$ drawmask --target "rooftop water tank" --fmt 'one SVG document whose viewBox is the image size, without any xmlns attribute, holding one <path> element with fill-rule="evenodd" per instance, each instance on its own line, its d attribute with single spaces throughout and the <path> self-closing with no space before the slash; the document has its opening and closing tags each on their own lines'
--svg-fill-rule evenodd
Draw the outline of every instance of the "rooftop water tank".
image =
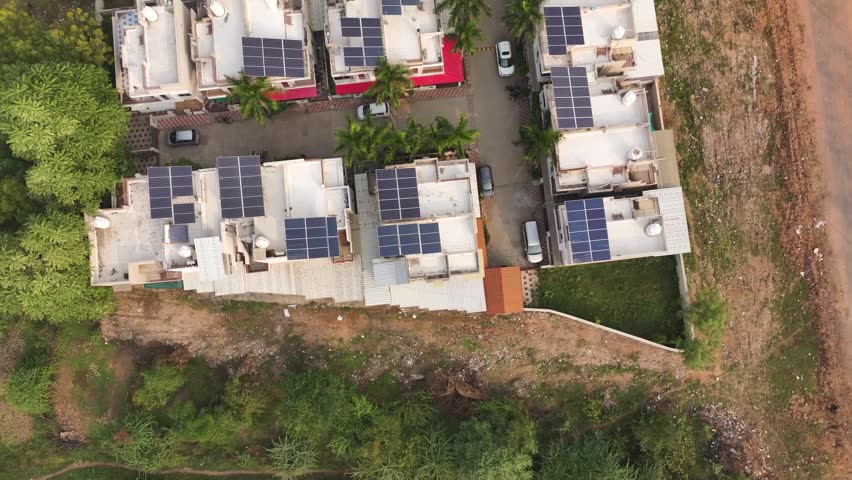
<svg viewBox="0 0 852 480">
<path fill-rule="evenodd" d="M 662 232 L 662 227 L 659 223 L 655 221 L 648 224 L 644 229 L 647 236 L 652 237 L 660 235 Z"/>
<path fill-rule="evenodd" d="M 621 103 L 626 106 L 628 106 L 632 104 L 636 101 L 637 97 L 637 93 L 633 90 L 629 90 L 621 96 Z"/>
<path fill-rule="evenodd" d="M 144 19 L 152 23 L 155 22 L 159 19 L 159 15 L 157 11 L 153 7 L 149 6 L 146 6 L 140 11 Z"/>
<path fill-rule="evenodd" d="M 257 236 L 254 242 L 255 247 L 262 249 L 265 249 L 269 247 L 270 243 L 269 239 L 263 236 Z"/>
<path fill-rule="evenodd" d="M 101 216 L 97 216 L 93 218 L 92 223 L 93 227 L 97 229 L 107 229 L 111 226 L 111 221 L 107 217 Z"/>
<path fill-rule="evenodd" d="M 214 0 L 208 4 L 208 8 L 210 12 L 214 17 L 218 17 L 220 18 L 225 16 L 226 12 L 225 8 L 219 1 Z"/>
<path fill-rule="evenodd" d="M 178 248 L 178 255 L 184 258 L 188 259 L 192 257 L 193 255 L 193 247 L 189 245 L 183 245 Z"/>
<path fill-rule="evenodd" d="M 628 154 L 629 161 L 630 160 L 638 160 L 642 157 L 643 153 L 644 153 L 642 149 L 638 147 L 634 147 Z"/>
<path fill-rule="evenodd" d="M 624 38 L 626 31 L 624 27 L 620 25 L 617 25 L 613 30 L 611 34 L 612 39 L 615 40 L 620 40 Z"/>
</svg>

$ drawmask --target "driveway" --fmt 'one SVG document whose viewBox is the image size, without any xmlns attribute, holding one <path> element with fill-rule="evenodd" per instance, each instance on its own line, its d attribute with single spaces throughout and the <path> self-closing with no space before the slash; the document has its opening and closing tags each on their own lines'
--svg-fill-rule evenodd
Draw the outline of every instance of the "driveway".
<svg viewBox="0 0 852 480">
<path fill-rule="evenodd" d="M 536 212 L 541 206 L 540 183 L 531 178 L 521 158 L 524 150 L 511 142 L 518 138 L 518 131 L 525 113 L 521 103 L 511 101 L 505 90 L 506 86 L 522 82 L 519 77 L 501 78 L 497 75 L 495 53 L 492 46 L 498 41 L 510 39 L 507 29 L 500 19 L 504 13 L 504 4 L 492 2 L 492 16 L 481 21 L 486 49 L 466 58 L 469 85 L 469 109 L 474 112 L 473 123 L 481 132 L 479 139 L 479 163 L 491 165 L 495 182 L 495 195 L 483 203 L 486 214 L 486 224 L 489 235 L 488 252 L 488 263 L 491 268 L 511 265 L 530 266 L 524 257 L 521 226 L 524 221 L 533 220 Z"/>
</svg>

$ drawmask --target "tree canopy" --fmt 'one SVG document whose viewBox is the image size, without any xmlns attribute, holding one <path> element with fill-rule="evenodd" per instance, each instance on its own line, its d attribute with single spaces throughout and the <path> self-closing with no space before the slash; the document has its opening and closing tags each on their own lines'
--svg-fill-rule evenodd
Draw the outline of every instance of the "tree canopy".
<svg viewBox="0 0 852 480">
<path fill-rule="evenodd" d="M 241 71 L 239 77 L 233 78 L 228 76 L 228 80 L 232 83 L 231 92 L 228 97 L 228 102 L 239 103 L 242 119 L 251 119 L 260 125 L 264 124 L 267 118 L 274 114 L 283 110 L 282 104 L 270 98 L 269 94 L 275 90 L 266 77 L 250 77 Z"/>
<path fill-rule="evenodd" d="M 506 12 L 502 20 L 507 24 L 512 35 L 517 39 L 522 42 L 533 38 L 538 27 L 543 21 L 543 13 L 542 8 L 543 0 L 510 0 L 506 6 Z"/>
<path fill-rule="evenodd" d="M 0 134 L 5 135 L 12 154 L 33 164 L 26 174 L 26 182 L 31 196 L 53 202 L 66 207 L 79 207 L 90 212 L 97 207 L 101 196 L 110 189 L 126 167 L 123 156 L 123 141 L 127 131 L 128 114 L 119 104 L 106 72 L 95 66 L 65 63 L 27 65 L 19 64 L 8 66 L 0 70 Z"/>
<path fill-rule="evenodd" d="M 408 95 L 408 91 L 413 87 L 410 77 L 410 71 L 405 65 L 397 64 L 390 64 L 385 57 L 381 57 L 374 71 L 376 80 L 364 94 L 367 97 L 372 98 L 377 102 L 387 102 L 393 107 L 398 107 L 402 98 Z"/>
</svg>

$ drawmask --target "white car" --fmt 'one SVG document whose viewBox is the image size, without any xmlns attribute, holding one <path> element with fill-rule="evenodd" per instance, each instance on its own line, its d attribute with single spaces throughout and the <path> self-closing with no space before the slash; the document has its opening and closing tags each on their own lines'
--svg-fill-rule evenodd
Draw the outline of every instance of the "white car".
<svg viewBox="0 0 852 480">
<path fill-rule="evenodd" d="M 503 77 L 509 77 L 513 75 L 515 71 L 511 49 L 511 45 L 509 41 L 502 41 L 497 43 L 495 48 L 497 59 L 498 76 Z"/>
<path fill-rule="evenodd" d="M 384 102 L 382 103 L 372 103 L 359 106 L 356 110 L 357 118 L 360 120 L 364 120 L 368 117 L 373 118 L 384 118 L 390 116 L 390 108 L 388 102 Z"/>
</svg>

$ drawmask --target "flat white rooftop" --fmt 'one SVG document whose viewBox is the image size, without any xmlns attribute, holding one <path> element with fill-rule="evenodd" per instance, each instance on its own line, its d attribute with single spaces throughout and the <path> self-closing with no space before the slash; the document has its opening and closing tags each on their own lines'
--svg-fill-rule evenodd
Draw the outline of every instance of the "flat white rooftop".
<svg viewBox="0 0 852 480">
<path fill-rule="evenodd" d="M 184 33 L 180 22 L 185 12 L 180 9 L 175 10 L 180 18 L 163 6 L 150 7 L 157 14 L 157 20 L 153 22 L 144 18 L 135 10 L 122 10 L 115 13 L 113 19 L 117 26 L 118 61 L 121 67 L 121 86 L 125 93 L 132 98 L 144 97 L 174 90 L 176 85 L 180 83 L 180 67 L 178 63 L 178 46 L 176 36 L 179 32 Z"/>
<path fill-rule="evenodd" d="M 652 146 L 649 125 L 630 126 L 584 131 L 571 131 L 565 132 L 557 144 L 557 164 L 559 170 L 566 170 L 593 167 L 601 167 L 625 165 L 630 159 L 629 155 L 632 150 L 639 148 L 642 152 L 640 159 L 653 158 Z"/>
</svg>

